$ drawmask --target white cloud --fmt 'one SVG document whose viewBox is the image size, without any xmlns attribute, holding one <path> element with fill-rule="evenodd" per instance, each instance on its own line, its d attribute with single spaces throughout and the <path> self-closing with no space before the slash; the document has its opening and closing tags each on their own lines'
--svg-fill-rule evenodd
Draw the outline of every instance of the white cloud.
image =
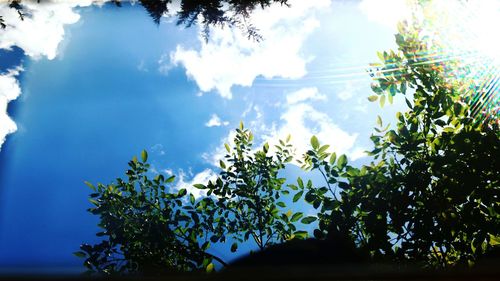
<svg viewBox="0 0 500 281">
<path fill-rule="evenodd" d="M 99 1 L 85 0 L 78 0 L 74 1 L 45 1 L 39 4 L 34 1 L 23 1 L 24 11 L 25 15 L 24 20 L 20 20 L 16 10 L 8 7 L 7 1 L 0 2 L 0 12 L 7 27 L 0 32 L 0 49 L 10 49 L 14 46 L 21 48 L 26 55 L 34 59 L 38 59 L 45 57 L 50 60 L 56 57 L 65 35 L 64 26 L 68 24 L 74 24 L 80 19 L 80 15 L 74 12 L 72 8 L 88 6 L 94 3 L 101 3 L 106 2 L 103 0 Z M 18 68 L 0 76 L 0 148 L 4 141 L 6 135 L 15 132 L 17 128 L 16 124 L 7 116 L 7 108 L 8 102 L 17 98 L 21 93 L 19 84 L 15 77 L 23 68 Z"/>
<path fill-rule="evenodd" d="M 329 144 L 332 151 L 339 153 L 344 153 L 348 154 L 357 138 L 357 134 L 351 134 L 343 130 L 337 125 L 331 119 L 327 114 L 316 110 L 311 105 L 304 103 L 299 103 L 291 106 L 281 115 L 282 125 L 272 130 L 265 138 L 267 140 L 273 143 L 280 139 L 284 139 L 290 134 L 292 137 L 291 143 L 299 154 L 306 152 L 310 147 L 310 140 L 311 136 L 316 135 L 322 144 Z"/>
<path fill-rule="evenodd" d="M 359 3 L 359 7 L 369 20 L 376 23 L 383 25 L 389 28 L 393 29 L 394 32 L 397 32 L 397 23 L 401 20 L 411 17 L 411 11 L 408 4 L 408 1 L 402 0 L 363 0 Z"/>
<path fill-rule="evenodd" d="M 307 87 L 309 88 L 304 88 L 290 94 L 286 96 L 287 102 L 289 105 L 310 100 L 327 100 L 327 97 L 324 95 L 319 93 L 318 89 L 315 87 Z"/>
<path fill-rule="evenodd" d="M 18 129 L 14 121 L 8 116 L 7 111 L 7 106 L 10 101 L 14 100 L 21 94 L 21 90 L 18 82 L 16 77 L 23 69 L 20 67 L 17 68 L 12 70 L 9 70 L 6 74 L 0 75 L 0 149 L 4 142 L 6 135 L 13 133 Z"/>
<path fill-rule="evenodd" d="M 149 70 L 147 66 L 146 65 L 144 60 L 141 60 L 137 66 L 137 70 L 141 72 L 148 72 Z"/>
<path fill-rule="evenodd" d="M 274 123 L 267 127 L 263 122 L 262 113 L 249 123 L 249 127 L 253 132 L 256 138 L 255 143 L 261 143 L 260 146 L 265 142 L 269 142 L 272 153 L 274 146 L 280 140 L 286 139 L 288 135 L 292 135 L 291 142 L 299 156 L 310 148 L 310 138 L 315 134 L 322 144 L 330 144 L 330 150 L 339 153 L 346 154 L 353 160 L 358 159 L 363 156 L 359 148 L 353 148 L 358 135 L 357 133 L 349 133 L 340 128 L 326 113 L 318 111 L 311 105 L 306 103 L 307 99 L 305 101 L 288 104 L 283 108 L 284 110 L 280 116 L 280 120 L 279 124 Z M 231 130 L 227 136 L 221 140 L 220 144 L 212 152 L 203 154 L 203 158 L 214 166 L 218 166 L 219 160 L 223 159 L 226 152 L 224 147 L 224 143 L 228 143 L 231 148 L 234 144 L 233 140 L 236 134 L 235 130 Z M 288 97 L 302 96 L 296 93 L 312 92 L 319 96 L 318 90 L 313 91 L 308 88 L 306 88 L 290 94 L 289 93 Z"/>
<path fill-rule="evenodd" d="M 251 20 L 264 38 L 261 42 L 250 41 L 240 29 L 218 28 L 211 28 L 210 37 L 208 42 L 200 35 L 201 50 L 196 50 L 177 45 L 176 50 L 170 54 L 171 62 L 176 65 L 181 64 L 186 68 L 186 74 L 195 80 L 201 91 L 206 92 L 216 90 L 223 97 L 228 98 L 232 97 L 231 89 L 233 85 L 251 86 L 256 77 L 262 76 L 268 79 L 275 77 L 294 79 L 302 77 L 306 74 L 306 64 L 310 58 L 304 56 L 300 51 L 307 36 L 319 26 L 319 21 L 315 18 L 314 13 L 329 6 L 331 1 L 325 0 L 292 0 L 290 8 L 284 6 L 276 5 L 266 9 L 257 9 L 253 12 Z"/>
<path fill-rule="evenodd" d="M 212 114 L 210 119 L 205 125 L 205 126 L 210 127 L 214 127 L 225 126 L 229 125 L 229 122 L 227 121 L 221 121 L 220 117 L 215 114 Z"/>
<path fill-rule="evenodd" d="M 65 35 L 64 26 L 68 24 L 74 24 L 80 19 L 80 15 L 73 11 L 73 8 L 78 6 L 82 7 L 91 5 L 94 2 L 90 0 L 80 0 L 78 1 L 51 1 L 38 4 L 34 1 L 23 1 L 23 5 L 27 16 L 21 21 L 16 10 L 9 8 L 6 2 L 0 4 L 0 12 L 8 26 L 0 33 L 0 49 L 8 49 L 15 45 L 24 50 L 25 54 L 35 59 L 43 57 L 50 59 L 54 59 L 57 55 L 58 47 Z"/>
<path fill-rule="evenodd" d="M 175 185 L 175 189 L 178 190 L 182 189 L 186 189 L 188 193 L 192 193 L 196 198 L 205 197 L 207 196 L 206 191 L 198 189 L 192 186 L 195 184 L 206 184 L 212 180 L 216 180 L 217 175 L 212 169 L 206 169 L 201 172 L 195 175 L 190 180 L 186 179 L 186 174 L 181 170 L 179 173 L 179 178 L 177 184 Z"/>
</svg>

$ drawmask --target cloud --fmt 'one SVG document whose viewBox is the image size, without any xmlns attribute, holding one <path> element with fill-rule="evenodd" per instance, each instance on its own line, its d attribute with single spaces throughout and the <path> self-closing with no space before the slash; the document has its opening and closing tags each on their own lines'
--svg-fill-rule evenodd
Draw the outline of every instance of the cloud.
<svg viewBox="0 0 500 281">
<path fill-rule="evenodd" d="M 397 23 L 405 18 L 409 18 L 411 15 L 411 11 L 407 2 L 403 0 L 362 0 L 359 4 L 359 8 L 366 16 L 370 21 L 377 23 L 392 29 L 395 32 L 397 32 Z"/>
<path fill-rule="evenodd" d="M 310 105 L 305 103 L 291 105 L 281 116 L 282 123 L 279 127 L 272 129 L 265 139 L 275 144 L 279 139 L 284 139 L 290 134 L 292 137 L 291 143 L 299 154 L 306 152 L 310 147 L 310 140 L 311 136 L 316 135 L 322 144 L 329 144 L 332 151 L 339 153 L 344 153 L 348 154 L 357 138 L 357 134 L 351 134 L 343 130 L 337 125 L 331 119 L 327 114 L 317 110 Z"/>
<path fill-rule="evenodd" d="M 79 1 L 51 1 L 38 4 L 34 1 L 23 1 L 23 5 L 27 16 L 21 21 L 16 10 L 9 8 L 7 3 L 0 4 L 0 11 L 5 21 L 8 26 L 0 33 L 0 49 L 9 49 L 13 46 L 17 46 L 24 50 L 25 54 L 35 59 L 39 59 L 45 57 L 51 60 L 57 56 L 58 47 L 63 40 L 65 35 L 64 26 L 68 24 L 74 24 L 80 19 L 80 15 L 73 11 L 73 7 L 82 7 L 91 5 L 94 2 L 90 0 L 81 0 Z"/>
<path fill-rule="evenodd" d="M 205 125 L 205 126 L 210 127 L 214 127 L 225 126 L 229 125 L 229 122 L 227 121 L 221 121 L 221 119 L 216 114 L 212 114 L 210 119 Z"/>
<path fill-rule="evenodd" d="M 16 10 L 8 7 L 7 1 L 0 2 L 0 12 L 6 25 L 5 29 L 1 30 L 0 35 L 0 49 L 10 50 L 14 45 L 22 49 L 25 55 L 35 59 L 40 59 L 44 57 L 50 60 L 54 59 L 57 55 L 65 34 L 64 26 L 70 24 L 74 24 L 80 19 L 80 15 L 74 12 L 72 8 L 88 6 L 95 2 L 98 3 L 104 3 L 105 1 L 78 0 L 76 1 L 49 1 L 38 4 L 36 1 L 23 1 L 24 11 L 25 15 L 24 20 L 20 20 Z M 9 102 L 17 98 L 21 93 L 19 83 L 15 78 L 23 69 L 19 66 L 17 69 L 9 71 L 0 77 L 0 149 L 5 139 L 6 135 L 17 131 L 17 126 L 7 114 L 7 107 Z"/>
<path fill-rule="evenodd" d="M 315 18 L 314 13 L 329 6 L 331 1 L 325 0 L 293 0 L 290 7 L 277 5 L 264 9 L 256 9 L 250 19 L 264 39 L 261 43 L 250 40 L 239 29 L 219 28 L 211 28 L 209 41 L 207 43 L 200 33 L 199 39 L 202 47 L 196 50 L 181 45 L 177 46 L 175 51 L 170 53 L 171 64 L 185 66 L 186 74 L 196 82 L 201 91 L 206 92 L 215 90 L 224 98 L 232 98 L 231 88 L 235 85 L 244 86 L 251 86 L 255 78 L 259 76 L 269 79 L 276 77 L 295 79 L 302 77 L 306 74 L 306 63 L 311 59 L 301 54 L 301 49 L 307 36 L 319 26 L 319 21 Z"/>
<path fill-rule="evenodd" d="M 319 93 L 318 89 L 315 87 L 307 87 L 309 88 L 304 88 L 293 93 L 288 95 L 286 98 L 289 105 L 310 100 L 327 100 L 326 96 Z"/>
<path fill-rule="evenodd" d="M 299 156 L 310 148 L 310 140 L 311 136 L 316 135 L 321 143 L 330 145 L 330 150 L 347 155 L 352 159 L 358 159 L 363 156 L 359 148 L 353 148 L 358 135 L 357 133 L 350 133 L 342 129 L 325 113 L 317 110 L 311 105 L 306 102 L 312 97 L 322 96 L 315 88 L 304 88 L 288 94 L 286 99 L 294 101 L 293 103 L 282 106 L 283 111 L 280 115 L 279 121 L 269 125 L 264 124 L 264 120 L 262 116 L 265 112 L 259 114 L 253 120 L 247 121 L 256 138 L 254 143 L 259 144 L 257 147 L 261 147 L 265 142 L 269 142 L 272 153 L 275 146 L 281 140 L 286 139 L 288 135 L 292 135 L 291 142 Z M 234 144 L 233 140 L 236 135 L 235 131 L 231 130 L 228 134 L 212 152 L 203 154 L 202 157 L 209 163 L 216 167 L 226 153 L 223 143 L 228 143 L 231 148 Z M 309 97 L 306 99 L 300 99 L 297 97 Z"/>
<path fill-rule="evenodd" d="M 198 189 L 192 186 L 195 184 L 206 184 L 212 180 L 216 180 L 217 175 L 212 169 L 206 169 L 201 172 L 195 175 L 190 180 L 186 179 L 187 175 L 181 170 L 179 173 L 179 178 L 174 188 L 177 190 L 186 189 L 188 193 L 192 193 L 195 198 L 205 197 L 207 196 L 206 191 Z"/>
<path fill-rule="evenodd" d="M 7 106 L 10 101 L 14 100 L 21 94 L 21 90 L 18 82 L 16 77 L 23 69 L 20 67 L 12 70 L 8 70 L 4 75 L 0 75 L 0 149 L 4 142 L 7 135 L 13 133 L 18 129 L 14 121 L 8 116 L 7 111 Z"/>
</svg>

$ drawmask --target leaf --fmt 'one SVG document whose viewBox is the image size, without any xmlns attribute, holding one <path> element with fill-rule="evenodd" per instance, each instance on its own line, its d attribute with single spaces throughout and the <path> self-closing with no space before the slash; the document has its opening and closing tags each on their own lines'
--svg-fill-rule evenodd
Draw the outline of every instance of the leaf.
<svg viewBox="0 0 500 281">
<path fill-rule="evenodd" d="M 294 195 L 293 200 L 294 203 L 298 201 L 302 196 L 304 191 L 302 191 L 304 190 L 300 191 Z"/>
<path fill-rule="evenodd" d="M 298 212 L 294 214 L 293 215 L 290 220 L 291 222 L 295 222 L 299 220 L 303 215 L 303 213 L 302 212 Z"/>
<path fill-rule="evenodd" d="M 231 246 L 231 252 L 236 252 L 238 248 L 238 244 L 237 243 L 233 243 Z"/>
<path fill-rule="evenodd" d="M 187 194 L 187 190 L 184 188 L 183 188 L 179 190 L 178 195 L 178 196 L 182 196 L 181 197 Z"/>
<path fill-rule="evenodd" d="M 306 239 L 308 236 L 308 232 L 306 231 L 296 231 L 295 233 L 294 231 L 294 236 L 300 239 Z"/>
<path fill-rule="evenodd" d="M 337 153 L 333 152 L 330 157 L 329 162 L 330 165 L 333 165 L 336 159 L 336 154 Z"/>
<path fill-rule="evenodd" d="M 206 272 L 209 273 L 213 272 L 214 270 L 214 265 L 213 263 L 209 263 L 206 268 Z"/>
<path fill-rule="evenodd" d="M 148 156 L 148 154 L 146 150 L 142 150 L 141 155 L 142 162 L 147 162 Z"/>
<path fill-rule="evenodd" d="M 312 216 L 308 216 L 304 218 L 301 221 L 301 223 L 305 224 L 309 224 L 317 220 L 317 217 Z"/>
<path fill-rule="evenodd" d="M 347 159 L 346 155 L 342 154 L 339 158 L 337 162 L 337 167 L 341 170 L 345 167 L 347 163 Z"/>
<path fill-rule="evenodd" d="M 239 129 L 242 130 L 244 129 L 244 125 L 242 121 L 240 121 L 239 125 Z"/>
<path fill-rule="evenodd" d="M 368 100 L 371 102 L 376 102 L 374 101 L 378 100 L 378 96 L 376 95 L 372 95 L 368 97 Z"/>
<path fill-rule="evenodd" d="M 193 184 L 193 188 L 194 187 L 198 189 L 206 189 L 206 186 L 202 184 Z"/>
<path fill-rule="evenodd" d="M 94 185 L 87 181 L 84 181 L 85 184 L 94 191 L 96 191 L 96 189 Z"/>
<path fill-rule="evenodd" d="M 318 140 L 316 136 L 313 135 L 310 140 L 311 145 L 313 148 L 313 149 L 317 150 L 319 148 L 319 144 L 320 145 Z"/>
<path fill-rule="evenodd" d="M 175 180 L 175 176 L 173 175 L 171 176 L 165 180 L 165 183 L 170 183 L 174 181 Z"/>
<path fill-rule="evenodd" d="M 195 198 L 193 194 L 189 194 L 190 199 L 190 203 L 193 204 L 195 203 Z"/>
<path fill-rule="evenodd" d="M 384 107 L 385 103 L 385 99 L 386 99 L 385 95 L 382 95 L 380 98 L 380 99 L 379 103 L 381 107 Z"/>
<path fill-rule="evenodd" d="M 228 153 L 230 153 L 231 150 L 229 145 L 226 143 L 224 143 L 225 148 Z"/>
<path fill-rule="evenodd" d="M 324 145 L 320 147 L 318 151 L 318 153 L 322 153 L 326 151 L 329 147 L 329 145 Z"/>
<path fill-rule="evenodd" d="M 304 185 L 303 180 L 299 177 L 298 176 L 297 181 L 299 188 L 303 189 L 304 187 Z"/>
<path fill-rule="evenodd" d="M 378 114 L 377 116 L 377 125 L 380 127 L 384 126 L 383 125 L 383 123 L 381 118 Z"/>
<path fill-rule="evenodd" d="M 86 256 L 86 254 L 85 253 L 81 251 L 76 251 L 78 252 L 74 252 L 73 255 L 80 258 L 85 258 Z"/>
<path fill-rule="evenodd" d="M 286 143 L 290 142 L 291 138 L 291 136 L 289 133 L 286 139 Z"/>
<path fill-rule="evenodd" d="M 285 203 L 280 201 L 281 202 L 277 202 L 277 205 L 280 207 L 285 208 L 286 206 L 286 204 Z"/>
<path fill-rule="evenodd" d="M 226 169 L 226 163 L 225 165 L 224 161 L 220 160 L 219 165 L 220 163 L 220 167 L 223 169 Z"/>
<path fill-rule="evenodd" d="M 263 146 L 263 152 L 267 154 L 267 153 L 269 149 L 269 144 L 266 142 Z"/>
</svg>

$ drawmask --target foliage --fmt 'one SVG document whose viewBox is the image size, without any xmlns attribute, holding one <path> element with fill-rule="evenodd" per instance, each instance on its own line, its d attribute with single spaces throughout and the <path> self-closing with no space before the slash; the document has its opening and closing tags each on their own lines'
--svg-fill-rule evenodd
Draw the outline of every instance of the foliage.
<svg viewBox="0 0 500 281">
<path fill-rule="evenodd" d="M 308 232 L 297 230 L 295 223 L 302 219 L 302 223 L 308 224 L 314 221 L 309 218 L 303 218 L 303 213 L 299 212 L 294 213 L 290 210 L 286 211 L 285 197 L 296 187 L 292 185 L 285 187 L 285 178 L 279 177 L 279 173 L 292 159 L 292 147 L 289 143 L 290 137 L 275 147 L 277 151 L 273 154 L 269 152 L 269 144 L 265 143 L 260 150 L 252 151 L 253 134 L 240 123 L 240 128 L 236 130 L 237 134 L 234 140 L 234 148 L 226 144 L 227 155 L 225 157 L 226 162 L 220 161 L 221 172 L 217 180 L 211 181 L 206 185 L 199 184 L 194 186 L 214 196 L 202 199 L 206 204 L 209 215 L 205 221 L 207 229 L 212 233 L 211 242 L 225 242 L 227 237 L 231 237 L 235 242 L 230 249 L 235 252 L 239 243 L 252 239 L 261 250 L 276 242 L 281 242 L 295 238 L 306 238 Z"/>
<path fill-rule="evenodd" d="M 161 174 L 151 179 L 146 175 L 149 168 L 147 162 L 147 153 L 143 151 L 140 162 L 135 156 L 129 163 L 130 169 L 126 172 L 127 180 L 117 179 L 116 183 L 105 185 L 99 183 L 96 187 L 89 183 L 86 184 L 95 192 L 90 195 L 90 202 L 95 206 L 87 211 L 100 217 L 99 227 L 103 230 L 96 235 L 104 238 L 101 242 L 95 245 L 82 244 L 80 251 L 74 254 L 85 259 L 84 264 L 89 270 L 107 274 L 126 273 L 134 273 L 138 272 L 148 274 L 198 270 L 204 267 L 210 268 L 214 266 L 210 263 L 214 257 L 206 252 L 208 246 L 207 242 L 201 245 L 200 239 L 205 238 L 204 231 L 198 223 L 200 215 L 193 204 L 193 195 L 187 193 L 185 188 L 171 194 L 166 186 L 174 181 L 174 176 L 166 178 Z"/>
<path fill-rule="evenodd" d="M 314 187 L 308 190 L 309 201 L 316 207 L 320 207 L 320 229 L 316 232 L 320 237 L 330 221 L 337 230 L 349 234 L 358 246 L 369 251 L 373 257 L 397 261 L 421 262 L 425 265 L 444 267 L 461 264 L 472 264 L 498 244 L 500 233 L 500 205 L 498 195 L 500 180 L 500 137 L 497 117 L 493 116 L 483 119 L 479 124 L 472 116 L 467 96 L 481 90 L 471 82 L 450 75 L 445 65 L 432 62 L 422 54 L 432 53 L 433 45 L 422 36 L 417 25 L 410 25 L 402 23 L 396 36 L 399 51 L 380 54 L 383 63 L 375 65 L 373 89 L 376 95 L 369 97 L 371 101 L 379 100 L 382 107 L 386 99 L 391 102 L 395 94 L 407 95 L 408 112 L 397 113 L 396 127 L 384 126 L 380 117 L 377 121 L 378 126 L 371 138 L 375 148 L 370 152 L 375 161 L 358 169 L 347 165 L 344 159 L 335 163 L 335 155 L 326 153 L 314 137 L 311 141 L 312 148 L 304 157 L 305 168 L 317 169 L 323 174 L 328 185 L 335 184 L 340 190 L 338 199 L 333 191 L 327 198 L 324 187 Z"/>
<path fill-rule="evenodd" d="M 262 39 L 256 28 L 248 20 L 250 15 L 257 7 L 266 8 L 273 4 L 288 5 L 288 0 L 212 0 L 208 1 L 192 0 L 182 0 L 180 3 L 180 9 L 177 13 L 177 24 L 189 27 L 198 22 L 204 27 L 204 36 L 208 38 L 210 26 L 232 26 L 237 27 L 244 31 L 248 37 L 258 40 Z M 146 10 L 156 24 L 159 24 L 162 17 L 166 15 L 174 5 L 172 0 L 138 0 Z M 9 0 L 9 7 L 16 9 L 21 19 L 23 21 L 25 14 L 23 10 L 22 0 Z M 122 0 L 111 0 L 118 7 L 122 6 Z M 7 26 L 0 15 L 0 25 L 2 29 Z M 42 1 L 37 0 L 38 4 Z"/>
<path fill-rule="evenodd" d="M 261 250 L 275 243 L 296 238 L 302 239 L 307 237 L 307 231 L 297 230 L 296 225 L 300 219 L 303 224 L 310 224 L 315 220 L 311 217 L 304 217 L 301 212 L 285 211 L 286 203 L 277 200 L 285 198 L 295 186 L 285 187 L 285 179 L 279 177 L 279 173 L 292 158 L 292 148 L 288 139 L 275 146 L 276 152 L 270 153 L 268 143 L 264 144 L 261 150 L 252 151 L 253 134 L 241 124 L 234 139 L 234 148 L 225 145 L 227 150 L 226 162 L 220 161 L 221 172 L 219 176 L 206 184 L 195 184 L 194 187 L 206 191 L 206 196 L 198 200 L 184 189 L 170 193 L 166 185 L 175 181 L 173 176 L 166 178 L 160 174 L 152 179 L 148 178 L 150 165 L 146 163 L 147 153 L 143 150 L 141 162 L 135 157 L 129 163 L 130 169 L 126 172 L 127 180 L 117 179 L 117 183 L 107 185 L 99 184 L 95 188 L 91 183 L 86 184 L 95 192 L 90 195 L 90 202 L 95 205 L 89 212 L 100 217 L 99 226 L 104 230 L 96 235 L 107 238 L 95 245 L 83 244 L 75 255 L 86 258 L 84 264 L 89 270 L 106 274 L 141 273 L 145 274 L 200 270 L 204 268 L 210 272 L 214 269 L 213 259 L 226 266 L 223 260 L 207 252 L 212 243 L 225 242 L 230 239 L 234 242 L 231 247 L 231 251 L 236 251 L 239 243 L 252 239 Z"/>
</svg>

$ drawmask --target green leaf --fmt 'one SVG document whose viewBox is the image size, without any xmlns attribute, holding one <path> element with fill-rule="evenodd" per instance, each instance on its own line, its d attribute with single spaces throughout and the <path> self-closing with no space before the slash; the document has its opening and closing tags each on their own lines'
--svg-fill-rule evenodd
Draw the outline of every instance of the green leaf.
<svg viewBox="0 0 500 281">
<path fill-rule="evenodd" d="M 347 159 L 346 155 L 342 154 L 339 158 L 337 162 L 337 167 L 341 170 L 345 167 L 347 163 Z"/>
<path fill-rule="evenodd" d="M 378 100 L 378 96 L 376 95 L 372 95 L 368 97 L 368 100 L 371 102 L 376 102 L 374 101 Z"/>
<path fill-rule="evenodd" d="M 206 189 L 206 186 L 202 184 L 193 184 L 193 188 L 194 187 L 198 189 Z"/>
<path fill-rule="evenodd" d="M 238 248 L 238 244 L 237 243 L 233 243 L 231 246 L 231 252 L 236 252 Z"/>
<path fill-rule="evenodd" d="M 319 148 L 319 144 L 320 145 L 318 140 L 316 136 L 313 135 L 310 140 L 311 146 L 312 144 L 313 149 L 317 150 Z"/>
<path fill-rule="evenodd" d="M 333 165 L 336 160 L 336 154 L 337 153 L 333 152 L 330 157 L 329 162 L 330 165 Z"/>
<path fill-rule="evenodd" d="M 383 123 L 381 118 L 378 114 L 377 116 L 377 125 L 380 127 L 384 126 L 383 125 Z"/>
<path fill-rule="evenodd" d="M 184 188 L 183 188 L 179 190 L 178 195 L 178 196 L 182 196 L 181 197 L 187 194 L 187 190 Z"/>
<path fill-rule="evenodd" d="M 318 153 L 322 153 L 326 151 L 329 147 L 329 145 L 324 145 L 322 146 L 318 149 Z"/>
<path fill-rule="evenodd" d="M 379 103 L 381 107 L 384 107 L 386 98 L 385 94 L 384 96 L 383 94 L 380 98 Z"/>
<path fill-rule="evenodd" d="M 78 252 L 74 252 L 73 255 L 80 258 L 85 258 L 86 256 L 86 254 L 85 253 L 81 251 L 76 251 Z"/>
<path fill-rule="evenodd" d="M 304 185 L 303 180 L 299 177 L 298 176 L 297 181 L 299 188 L 303 189 L 304 187 Z"/>
<path fill-rule="evenodd" d="M 286 206 L 286 204 L 285 203 L 280 201 L 281 202 L 277 202 L 277 205 L 280 207 L 285 208 Z"/>
<path fill-rule="evenodd" d="M 317 220 L 317 217 L 311 216 L 306 216 L 308 217 L 304 217 L 301 221 L 301 223 L 305 224 L 309 224 Z"/>
<path fill-rule="evenodd" d="M 308 232 L 306 231 L 296 231 L 295 233 L 294 231 L 294 236 L 299 239 L 306 239 L 308 236 Z"/>
<path fill-rule="evenodd" d="M 303 213 L 302 212 L 298 212 L 294 214 L 293 215 L 290 220 L 291 222 L 295 222 L 299 220 L 303 215 Z"/>
<path fill-rule="evenodd" d="M 165 183 L 170 183 L 174 181 L 175 180 L 175 176 L 173 175 L 171 176 L 165 180 Z"/>
<path fill-rule="evenodd" d="M 263 146 L 263 152 L 267 154 L 269 149 L 269 144 L 266 142 Z"/>
<path fill-rule="evenodd" d="M 220 164 L 219 162 L 221 168 L 224 169 L 226 169 L 226 163 L 225 165 L 224 161 L 220 160 Z"/>
<path fill-rule="evenodd" d="M 87 181 L 84 181 L 85 184 L 94 191 L 96 191 L 96 189 L 94 185 Z"/>
<path fill-rule="evenodd" d="M 244 125 L 242 121 L 240 121 L 239 125 L 239 129 L 242 130 L 244 129 Z"/>
<path fill-rule="evenodd" d="M 141 155 L 142 162 L 147 162 L 148 156 L 148 152 L 147 154 L 146 150 L 142 150 Z"/>
<path fill-rule="evenodd" d="M 304 191 L 302 191 L 304 190 L 300 191 L 294 195 L 293 200 L 294 203 L 298 201 L 302 196 Z"/>
<path fill-rule="evenodd" d="M 226 143 L 224 143 L 225 148 L 228 153 L 230 153 L 231 150 L 229 145 Z"/>
<path fill-rule="evenodd" d="M 195 203 L 195 198 L 193 194 L 189 194 L 190 199 L 190 203 L 193 204 Z"/>
<path fill-rule="evenodd" d="M 215 264 L 211 263 L 207 265 L 206 270 L 207 273 L 210 273 L 214 271 L 214 265 Z"/>
</svg>

